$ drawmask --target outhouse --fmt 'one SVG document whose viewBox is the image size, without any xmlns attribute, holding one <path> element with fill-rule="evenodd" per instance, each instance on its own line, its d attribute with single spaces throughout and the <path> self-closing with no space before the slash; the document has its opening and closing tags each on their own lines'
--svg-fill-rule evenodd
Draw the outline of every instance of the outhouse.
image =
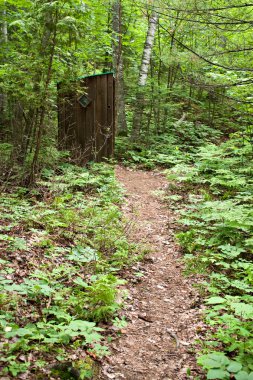
<svg viewBox="0 0 253 380">
<path fill-rule="evenodd" d="M 70 150 L 73 156 L 79 158 L 81 162 L 86 162 L 92 160 L 99 162 L 106 158 L 112 157 L 114 152 L 115 132 L 115 92 L 114 77 L 112 72 L 81 77 L 71 86 L 71 90 L 65 88 L 62 83 L 58 83 L 58 112 L 59 134 L 59 144 L 62 149 Z"/>
</svg>

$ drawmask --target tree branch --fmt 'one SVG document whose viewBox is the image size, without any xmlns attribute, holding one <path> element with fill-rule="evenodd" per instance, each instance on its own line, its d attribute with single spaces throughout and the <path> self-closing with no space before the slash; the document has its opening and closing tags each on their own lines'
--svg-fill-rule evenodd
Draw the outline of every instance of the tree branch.
<svg viewBox="0 0 253 380">
<path fill-rule="evenodd" d="M 249 72 L 253 72 L 253 69 L 251 68 L 238 68 L 226 66 L 218 63 L 213 62 L 203 56 L 195 51 L 191 48 L 186 45 L 180 41 L 174 36 L 174 39 L 177 43 L 178 44 L 198 57 L 211 65 L 222 68 L 226 70 L 239 71 Z M 165 31 L 172 37 L 172 33 L 167 29 L 160 24 L 159 24 L 161 28 Z"/>
</svg>

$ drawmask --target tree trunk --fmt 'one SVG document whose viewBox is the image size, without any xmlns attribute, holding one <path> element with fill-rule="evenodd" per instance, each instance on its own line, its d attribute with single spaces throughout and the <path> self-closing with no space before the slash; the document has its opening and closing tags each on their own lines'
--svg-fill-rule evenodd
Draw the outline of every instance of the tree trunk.
<svg viewBox="0 0 253 380">
<path fill-rule="evenodd" d="M 28 179 L 28 184 L 32 184 L 38 171 L 38 166 L 39 154 L 41 149 L 41 145 L 44 128 L 44 123 L 46 115 L 47 109 L 47 105 L 44 104 L 43 101 L 45 102 L 48 96 L 49 87 L 52 75 L 53 62 L 55 53 L 57 33 L 58 9 L 56 11 L 54 23 L 54 30 L 51 31 L 52 40 L 50 42 L 50 36 L 47 42 L 51 45 L 47 70 L 44 86 L 41 96 L 41 105 L 39 109 L 39 115 L 38 124 L 35 130 L 35 148 L 32 162 L 30 172 Z M 47 34 L 47 29 L 44 33 Z M 42 45 L 43 47 L 44 42 L 43 40 Z"/>
<path fill-rule="evenodd" d="M 155 34 L 158 21 L 158 16 L 154 10 L 150 16 L 147 34 L 143 52 L 142 61 L 139 75 L 138 86 L 138 92 L 137 90 L 135 109 L 133 119 L 133 126 L 131 139 L 134 140 L 139 138 L 141 129 L 142 117 L 144 108 L 145 94 L 144 92 L 147 80 L 150 61 L 153 46 L 154 42 Z"/>
<path fill-rule="evenodd" d="M 174 84 L 175 83 L 178 71 L 180 68 L 180 64 L 173 64 L 168 67 L 167 81 L 167 93 L 165 99 L 165 105 L 163 118 L 162 127 L 162 132 L 166 131 L 167 122 L 169 111 L 168 106 L 171 96 L 172 89 Z M 174 28 L 171 35 L 170 49 L 170 53 L 171 55 L 174 47 L 175 37 L 175 36 L 177 29 L 181 22 L 179 19 L 180 12 L 177 12 L 177 17 L 175 23 Z"/>
<path fill-rule="evenodd" d="M 115 120 L 116 130 L 118 134 L 123 135 L 127 135 L 127 128 L 125 108 L 125 103 L 124 80 L 124 70 L 123 59 L 122 44 L 121 23 L 121 19 L 122 9 L 121 0 L 115 0 L 112 6 L 113 20 L 112 19 L 113 35 L 113 66 L 116 74 L 115 79 L 115 100 L 116 98 L 115 107 Z"/>
<path fill-rule="evenodd" d="M 0 94 L 0 122 L 4 127 L 4 133 L 6 133 L 6 132 L 5 128 L 7 123 L 6 121 L 6 117 L 8 105 L 8 101 L 7 96 L 4 92 Z M 6 3 L 4 0 L 4 5 L 3 3 L 4 8 L 2 12 L 2 27 L 0 39 L 0 43 L 6 44 L 7 46 L 8 40 L 8 26 L 6 17 L 7 15 L 6 7 Z M 6 59 L 2 58 L 3 60 L 2 64 L 5 60 Z M 4 58 L 5 54 L 3 54 Z"/>
<path fill-rule="evenodd" d="M 2 31 L 2 39 L 4 43 L 7 43 L 8 41 L 8 28 L 6 16 L 7 16 L 6 7 L 6 1 L 4 1 L 4 9 L 2 13 L 3 13 Z"/>
</svg>

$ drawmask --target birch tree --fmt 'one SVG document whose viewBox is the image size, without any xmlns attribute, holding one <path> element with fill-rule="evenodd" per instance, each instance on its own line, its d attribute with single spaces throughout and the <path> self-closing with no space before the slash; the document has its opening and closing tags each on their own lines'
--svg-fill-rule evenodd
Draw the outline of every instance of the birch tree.
<svg viewBox="0 0 253 380">
<path fill-rule="evenodd" d="M 5 50 L 8 42 L 8 31 L 7 18 L 6 3 L 4 0 L 2 14 L 2 18 L 1 33 L 0 42 L 2 46 L 2 51 L 0 54 L 0 63 L 4 62 L 4 55 L 3 50 Z M 2 90 L 0 93 L 0 124 L 5 124 L 6 111 L 7 105 L 7 99 L 6 95 Z"/>
<path fill-rule="evenodd" d="M 2 24 L 2 39 L 4 43 L 7 43 L 8 41 L 8 30 L 7 21 L 6 17 L 7 17 L 6 7 L 6 3 L 4 0 L 4 8 L 2 12 L 3 19 Z"/>
<path fill-rule="evenodd" d="M 123 62 L 122 39 L 122 25 L 121 27 L 122 19 L 122 5 L 121 0 L 115 0 L 112 5 L 112 10 L 113 18 L 112 22 L 113 34 L 113 66 L 116 74 L 115 79 L 115 91 L 116 95 L 115 108 L 115 121 L 116 127 L 118 134 L 123 135 L 127 135 L 127 127 L 125 109 L 125 102 L 124 79 L 124 66 Z"/>
<path fill-rule="evenodd" d="M 139 138 L 141 127 L 142 118 L 144 107 L 144 99 L 145 101 L 144 92 L 147 81 L 149 68 L 150 64 L 150 61 L 152 50 L 154 44 L 155 34 L 158 22 L 158 17 L 157 13 L 153 10 L 149 20 L 148 28 L 147 32 L 146 39 L 143 51 L 142 60 L 139 74 L 138 85 L 138 91 L 136 97 L 136 101 L 133 119 L 132 140 Z"/>
</svg>

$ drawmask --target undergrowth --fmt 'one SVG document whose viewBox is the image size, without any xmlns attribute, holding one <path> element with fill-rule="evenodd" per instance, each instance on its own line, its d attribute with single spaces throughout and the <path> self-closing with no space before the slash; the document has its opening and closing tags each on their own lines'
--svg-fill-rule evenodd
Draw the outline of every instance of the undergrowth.
<svg viewBox="0 0 253 380">
<path fill-rule="evenodd" d="M 1 221 L 0 245 L 4 253 L 1 258 L 2 271 L 0 279 L 2 375 L 20 379 L 35 375 L 37 379 L 82 379 L 91 378 L 96 370 L 93 359 L 107 354 L 106 331 L 113 321 L 116 328 L 125 325 L 125 321 L 119 318 L 118 311 L 124 298 L 124 282 L 120 277 L 121 269 L 140 258 L 138 248 L 126 240 L 128 226 L 124 223 L 119 207 L 122 200 L 122 194 L 115 180 L 112 169 L 107 165 L 92 165 L 89 170 L 65 164 L 54 170 L 44 170 L 42 178 L 34 189 L 16 188 L 15 192 L 2 194 L 0 201 Z M 228 141 L 221 143 L 222 133 L 209 127 L 184 121 L 180 127 L 173 127 L 165 134 L 129 144 L 127 138 L 117 138 L 117 156 L 124 164 L 149 169 L 160 167 L 170 168 L 167 174 L 175 193 L 167 199 L 180 209 L 183 200 L 187 205 L 187 210 L 182 211 L 181 228 L 178 238 L 184 250 L 187 270 L 191 274 L 200 273 L 205 280 L 198 285 L 206 298 L 205 321 L 210 328 L 204 340 L 202 350 L 197 362 L 207 371 L 207 379 L 220 379 L 253 380 L 253 266 L 252 262 L 253 242 L 253 152 L 251 143 L 235 133 Z"/>
<path fill-rule="evenodd" d="M 127 226 L 122 217 L 119 207 L 122 200 L 122 193 L 115 180 L 112 167 L 102 164 L 94 164 L 88 169 L 65 164 L 55 170 L 44 170 L 42 178 L 33 189 L 17 188 L 11 193 L 2 193 L 0 200 L 1 224 L 0 245 L 2 253 L 0 263 L 1 267 L 0 284 L 1 291 L 0 302 L 1 352 L 1 375 L 17 379 L 31 378 L 42 379 L 71 379 L 75 378 L 84 379 L 92 377 L 94 367 L 93 358 L 98 358 L 108 353 L 105 331 L 112 323 L 113 318 L 118 321 L 117 313 L 124 299 L 123 281 L 120 277 L 119 271 L 139 258 L 138 248 L 127 241 Z"/>
<path fill-rule="evenodd" d="M 180 219 L 181 231 L 177 237 L 184 251 L 188 274 L 200 273 L 205 280 L 198 285 L 206 300 L 205 317 L 206 324 L 210 327 L 202 345 L 202 351 L 198 356 L 198 364 L 206 370 L 208 379 L 220 379 L 253 380 L 253 266 L 252 262 L 253 244 L 253 153 L 252 142 L 239 132 L 232 135 L 225 142 L 221 132 L 207 126 L 184 121 L 180 127 L 176 126 L 160 136 L 144 138 L 142 143 L 134 142 L 129 146 L 124 138 L 118 139 L 117 154 L 123 164 L 150 170 L 158 166 L 168 168 L 167 173 L 174 194 L 167 197 L 172 207 L 182 210 L 182 201 L 184 210 Z"/>
<path fill-rule="evenodd" d="M 124 164 L 128 166 L 137 166 L 144 169 L 153 169 L 158 166 L 168 168 L 172 167 L 177 164 L 188 162 L 192 162 L 193 158 L 193 154 L 197 151 L 198 147 L 210 142 L 216 142 L 223 136 L 221 131 L 199 123 L 194 123 L 190 121 L 182 121 L 179 127 L 176 122 L 170 125 L 167 130 L 158 135 L 144 136 L 141 141 L 129 143 L 129 139 L 125 137 L 118 137 L 116 141 L 116 157 Z"/>
<path fill-rule="evenodd" d="M 210 328 L 203 347 L 202 353 L 197 362 L 207 370 L 207 379 L 224 379 L 249 380 L 253 379 L 253 265 L 252 261 L 253 245 L 253 154 L 252 145 L 235 134 L 231 139 L 218 146 L 211 144 L 200 148 L 195 154 L 195 164 L 180 163 L 168 171 L 168 180 L 177 182 L 183 196 L 186 189 L 190 191 L 187 210 L 182 212 L 181 222 L 184 230 L 178 234 L 179 241 L 184 249 L 187 266 L 189 273 L 201 273 L 207 280 L 200 285 L 207 296 L 206 304 L 205 319 Z"/>
</svg>

